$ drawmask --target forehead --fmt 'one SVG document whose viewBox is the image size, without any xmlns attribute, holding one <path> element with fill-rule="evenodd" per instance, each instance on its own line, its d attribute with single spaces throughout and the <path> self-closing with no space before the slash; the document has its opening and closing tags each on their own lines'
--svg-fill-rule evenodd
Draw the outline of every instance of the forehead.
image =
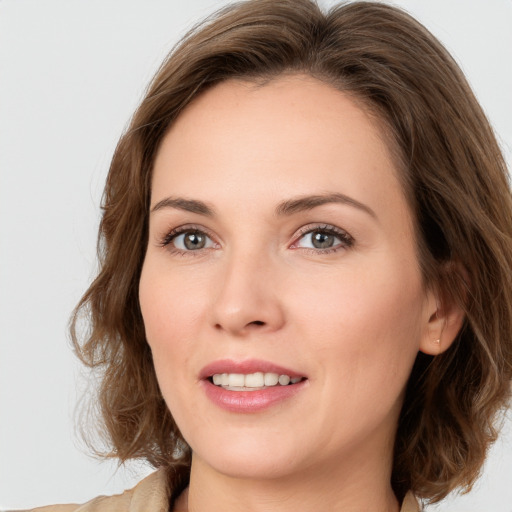
<svg viewBox="0 0 512 512">
<path fill-rule="evenodd" d="M 154 167 L 152 205 L 167 194 L 188 196 L 193 193 L 198 199 L 235 202 L 245 209 L 244 201 L 257 198 L 258 191 L 266 198 L 273 196 L 276 201 L 285 195 L 293 196 L 311 193 L 340 192 L 376 205 L 394 200 L 399 208 L 403 208 L 403 195 L 393 154 L 389 149 L 382 124 L 349 95 L 309 76 L 291 75 L 272 80 L 263 85 L 239 80 L 229 80 L 213 87 L 196 98 L 182 113 L 168 131 L 158 151 Z"/>
<path fill-rule="evenodd" d="M 346 92 L 342 92 L 327 84 L 308 75 L 292 74 L 283 75 L 271 80 L 263 82 L 240 80 L 228 80 L 216 85 L 195 97 L 173 123 L 166 134 L 173 138 L 198 138 L 215 125 L 215 129 L 202 139 L 202 145 L 213 146 L 218 139 L 216 135 L 222 135 L 231 128 L 231 136 L 236 135 L 234 129 L 243 127 L 243 132 L 237 132 L 240 137 L 256 137 L 254 144 L 261 141 L 261 137 L 283 127 L 287 129 L 283 137 L 275 139 L 276 144 L 299 142 L 302 137 L 312 142 L 318 137 L 325 138 L 328 130 L 333 138 L 337 137 L 338 144 L 349 143 L 352 136 L 364 135 L 368 142 L 371 138 L 387 153 L 388 134 L 381 119 L 372 113 L 363 101 Z M 234 150 L 234 143 L 229 149 Z"/>
</svg>

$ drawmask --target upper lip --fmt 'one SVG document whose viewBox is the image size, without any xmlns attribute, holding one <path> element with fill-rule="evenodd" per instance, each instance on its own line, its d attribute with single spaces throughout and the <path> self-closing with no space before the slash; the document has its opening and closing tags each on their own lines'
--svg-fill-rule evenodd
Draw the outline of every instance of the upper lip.
<svg viewBox="0 0 512 512">
<path fill-rule="evenodd" d="M 249 374 L 258 372 L 269 373 L 276 373 L 280 375 L 287 375 L 292 378 L 295 377 L 307 377 L 302 373 L 268 361 L 254 359 L 250 359 L 241 361 L 237 361 L 229 359 L 224 359 L 222 360 L 218 360 L 208 364 L 202 368 L 199 375 L 200 379 L 206 379 L 216 374 L 228 373 L 239 374 Z"/>
</svg>

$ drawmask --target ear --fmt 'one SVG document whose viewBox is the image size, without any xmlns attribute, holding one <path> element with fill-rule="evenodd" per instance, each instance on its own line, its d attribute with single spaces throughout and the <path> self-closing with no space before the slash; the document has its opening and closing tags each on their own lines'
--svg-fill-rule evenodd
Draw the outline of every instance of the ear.
<svg viewBox="0 0 512 512">
<path fill-rule="evenodd" d="M 425 315 L 425 321 L 419 349 L 423 353 L 434 356 L 442 353 L 449 348 L 462 328 L 465 316 L 463 308 L 452 298 L 447 297 L 447 295 L 434 291 L 430 291 L 427 295 Z"/>
</svg>

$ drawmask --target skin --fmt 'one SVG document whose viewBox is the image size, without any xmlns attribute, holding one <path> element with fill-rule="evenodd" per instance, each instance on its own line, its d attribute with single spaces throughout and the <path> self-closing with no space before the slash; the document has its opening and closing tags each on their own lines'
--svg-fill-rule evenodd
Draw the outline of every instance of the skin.
<svg viewBox="0 0 512 512">
<path fill-rule="evenodd" d="M 399 504 L 390 487 L 393 442 L 406 383 L 418 350 L 434 354 L 448 348 L 462 320 L 459 311 L 440 306 L 439 298 L 423 284 L 418 262 L 411 213 L 398 178 L 393 155 L 382 138 L 380 125 L 346 95 L 308 76 L 283 76 L 262 86 L 240 81 L 227 81 L 205 92 L 186 108 L 165 136 L 156 158 L 153 174 L 149 241 L 140 283 L 140 304 L 161 390 L 176 422 L 193 451 L 190 488 L 178 499 L 178 510 L 318 511 L 399 511 Z M 296 396 L 259 413 L 243 414 L 223 410 L 206 398 L 198 374 L 207 363 L 226 358 L 238 360 L 263 359 L 298 371 L 309 380 Z M 361 204 L 334 202 L 277 216 L 276 206 L 307 195 L 342 194 Z M 326 224 L 348 234 L 353 243 L 335 235 L 329 251 L 315 247 L 304 231 L 324 228 Z M 181 226 L 206 232 L 205 247 L 187 251 L 180 238 L 168 235 Z M 202 201 L 215 211 L 211 216 L 163 203 L 168 197 Z"/>
</svg>

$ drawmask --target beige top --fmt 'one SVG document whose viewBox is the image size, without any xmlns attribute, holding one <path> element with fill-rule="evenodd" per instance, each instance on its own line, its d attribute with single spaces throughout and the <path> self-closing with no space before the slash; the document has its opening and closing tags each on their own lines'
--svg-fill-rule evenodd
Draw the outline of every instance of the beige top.
<svg viewBox="0 0 512 512">
<path fill-rule="evenodd" d="M 82 505 L 72 504 L 47 506 L 33 509 L 29 512 L 168 512 L 169 497 L 167 492 L 166 477 L 165 470 L 161 469 L 148 476 L 132 489 L 128 490 L 121 494 L 113 496 L 100 496 Z M 420 512 L 419 504 L 412 494 L 408 493 L 402 505 L 400 512 Z"/>
</svg>

